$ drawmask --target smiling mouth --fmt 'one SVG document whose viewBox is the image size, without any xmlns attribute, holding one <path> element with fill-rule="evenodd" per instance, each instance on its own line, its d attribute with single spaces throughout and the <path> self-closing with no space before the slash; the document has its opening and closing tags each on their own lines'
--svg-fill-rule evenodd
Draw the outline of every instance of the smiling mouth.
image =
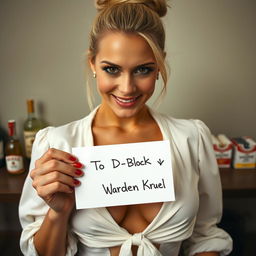
<svg viewBox="0 0 256 256">
<path fill-rule="evenodd" d="M 117 102 L 121 104 L 125 104 L 130 105 L 135 103 L 140 96 L 126 98 L 120 97 L 113 95 L 113 96 L 116 100 Z"/>
</svg>

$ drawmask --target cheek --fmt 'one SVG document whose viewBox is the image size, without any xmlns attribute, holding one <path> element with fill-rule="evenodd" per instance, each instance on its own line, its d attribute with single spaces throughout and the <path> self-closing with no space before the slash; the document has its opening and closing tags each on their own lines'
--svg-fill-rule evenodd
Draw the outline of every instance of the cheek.
<svg viewBox="0 0 256 256">
<path fill-rule="evenodd" d="M 146 94 L 152 94 L 154 92 L 155 88 L 155 79 L 145 79 L 144 81 L 140 83 L 140 91 L 145 93 Z"/>
<path fill-rule="evenodd" d="M 113 90 L 114 89 L 113 82 L 112 80 L 105 77 L 98 77 L 97 82 L 97 87 L 99 92 L 102 93 L 106 93 Z"/>
</svg>

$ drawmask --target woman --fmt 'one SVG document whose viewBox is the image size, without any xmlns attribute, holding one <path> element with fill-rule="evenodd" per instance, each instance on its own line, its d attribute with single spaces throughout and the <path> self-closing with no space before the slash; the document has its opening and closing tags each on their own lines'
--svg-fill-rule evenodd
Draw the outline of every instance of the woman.
<svg viewBox="0 0 256 256">
<path fill-rule="evenodd" d="M 88 61 L 102 99 L 100 106 L 95 109 L 84 119 L 56 128 L 49 127 L 39 132 L 34 143 L 29 176 L 25 182 L 20 204 L 20 217 L 23 228 L 21 239 L 21 249 L 25 255 L 84 255 L 145 255 L 169 255 L 176 256 L 184 250 L 185 255 L 194 255 L 207 256 L 226 255 L 231 251 L 232 242 L 228 234 L 215 226 L 221 216 L 221 190 L 217 167 L 213 152 L 208 128 L 199 120 L 179 120 L 156 113 L 146 105 L 155 90 L 155 83 L 160 74 L 164 82 L 164 93 L 166 86 L 167 76 L 164 62 L 165 56 L 164 47 L 165 35 L 160 16 L 165 16 L 167 9 L 166 1 L 162 0 L 143 1 L 139 0 L 108 1 L 98 0 L 97 5 L 99 11 L 90 34 L 90 46 L 88 54 Z M 73 146 L 102 145 L 163 140 L 169 138 L 172 156 L 176 202 L 156 203 L 81 210 L 74 210 L 74 186 L 82 185 L 77 178 L 83 175 L 82 165 L 77 158 L 70 153 Z"/>
</svg>

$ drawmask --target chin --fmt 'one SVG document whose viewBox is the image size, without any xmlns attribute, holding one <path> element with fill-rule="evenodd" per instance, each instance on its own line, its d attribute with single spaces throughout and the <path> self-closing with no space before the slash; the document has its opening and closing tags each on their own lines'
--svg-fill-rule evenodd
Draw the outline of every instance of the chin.
<svg viewBox="0 0 256 256">
<path fill-rule="evenodd" d="M 143 108 L 144 110 L 145 105 L 141 107 L 131 108 L 125 108 L 127 109 L 119 108 L 112 108 L 113 113 L 119 118 L 131 118 L 135 117 L 140 113 Z"/>
<path fill-rule="evenodd" d="M 113 111 L 118 118 L 131 118 L 135 116 L 136 116 L 136 114 L 140 111 L 136 110 L 115 110 Z"/>
</svg>

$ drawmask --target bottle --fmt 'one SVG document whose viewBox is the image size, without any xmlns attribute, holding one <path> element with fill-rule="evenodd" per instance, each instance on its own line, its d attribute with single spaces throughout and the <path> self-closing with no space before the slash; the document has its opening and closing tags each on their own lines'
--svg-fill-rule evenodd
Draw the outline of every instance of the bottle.
<svg viewBox="0 0 256 256">
<path fill-rule="evenodd" d="M 21 145 L 17 137 L 16 136 L 16 124 L 15 120 L 10 120 L 9 119 L 8 124 L 9 137 L 5 147 L 5 152 L 6 158 L 5 156 L 6 162 L 6 167 L 8 172 L 12 174 L 19 174 L 23 172 L 24 172 L 24 167 L 22 150 Z"/>
<path fill-rule="evenodd" d="M 34 100 L 30 99 L 28 100 L 27 101 L 27 108 L 28 116 L 24 124 L 23 131 L 24 131 L 24 135 L 25 149 L 26 156 L 29 160 L 31 157 L 32 147 L 35 137 L 36 133 L 41 129 L 43 128 L 43 124 L 41 120 L 40 120 L 35 116 L 34 105 Z"/>
</svg>

